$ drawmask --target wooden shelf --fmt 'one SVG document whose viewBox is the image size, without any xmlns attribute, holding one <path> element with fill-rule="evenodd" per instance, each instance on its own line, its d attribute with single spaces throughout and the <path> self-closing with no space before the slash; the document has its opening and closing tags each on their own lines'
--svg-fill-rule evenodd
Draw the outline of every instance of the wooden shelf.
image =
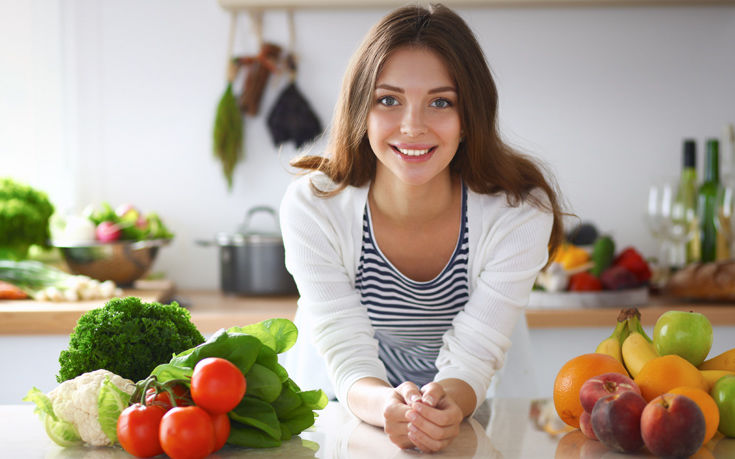
<svg viewBox="0 0 735 459">
<path fill-rule="evenodd" d="M 587 7 L 610 6 L 672 6 L 731 5 L 735 5 L 735 0 L 445 0 L 441 3 L 453 8 L 465 7 L 469 8 L 518 7 L 569 7 L 582 6 Z M 368 8 L 394 8 L 406 5 L 406 1 L 396 0 L 217 0 L 221 7 L 230 11 L 245 10 L 290 9 L 345 9 Z M 426 5 L 429 1 L 419 1 L 418 3 Z"/>
</svg>

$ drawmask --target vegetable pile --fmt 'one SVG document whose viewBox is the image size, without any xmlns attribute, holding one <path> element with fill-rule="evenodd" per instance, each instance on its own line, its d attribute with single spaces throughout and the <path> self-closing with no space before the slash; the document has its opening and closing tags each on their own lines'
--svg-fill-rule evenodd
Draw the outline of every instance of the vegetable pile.
<svg viewBox="0 0 735 459">
<path fill-rule="evenodd" d="M 272 319 L 246 326 L 220 330 L 205 341 L 190 322 L 188 312 L 176 305 L 144 304 L 137 297 L 110 300 L 103 308 L 88 312 L 79 321 L 72 336 L 70 349 L 61 353 L 62 370 L 58 379 L 77 376 L 63 383 L 47 395 L 34 387 L 23 400 L 35 403 L 50 438 L 63 447 L 86 443 L 93 445 L 110 445 L 118 443 L 128 452 L 138 457 L 149 457 L 164 453 L 173 458 L 203 458 L 228 444 L 241 447 L 256 448 L 276 447 L 314 424 L 317 410 L 323 409 L 328 402 L 323 390 L 302 391 L 278 362 L 278 355 L 293 346 L 298 334 L 296 326 L 288 319 Z M 187 334 L 197 343 L 182 350 L 178 341 L 170 351 L 174 337 Z M 116 370 L 101 369 L 76 375 L 84 365 L 93 367 L 102 365 Z M 136 384 L 121 374 L 140 374 L 145 368 L 149 368 Z"/>
<path fill-rule="evenodd" d="M 103 202 L 99 207 L 89 206 L 84 210 L 82 216 L 72 215 L 64 217 L 55 216 L 52 222 L 53 239 L 60 242 L 69 243 L 97 241 L 101 242 L 128 241 L 137 241 L 157 239 L 172 239 L 173 235 L 168 229 L 157 213 L 151 212 L 144 214 L 137 208 L 129 204 L 123 204 L 114 209 L 109 203 Z"/>
<path fill-rule="evenodd" d="M 138 297 L 113 298 L 102 307 L 87 312 L 81 316 L 70 337 L 69 347 L 61 352 L 59 359 L 61 365 L 57 380 L 62 382 L 84 373 L 99 369 L 106 369 L 125 378 L 136 381 L 146 378 L 157 365 L 169 359 L 171 355 L 192 347 L 204 342 L 204 338 L 191 321 L 190 313 L 175 302 L 169 305 L 164 305 L 156 302 L 144 303 Z"/>
<path fill-rule="evenodd" d="M 9 178 L 0 178 L 0 259 L 9 259 L 20 260 L 26 258 L 30 245 L 38 245 L 48 248 L 49 234 L 49 221 L 54 209 L 46 194 L 29 186 L 17 182 Z"/>
</svg>

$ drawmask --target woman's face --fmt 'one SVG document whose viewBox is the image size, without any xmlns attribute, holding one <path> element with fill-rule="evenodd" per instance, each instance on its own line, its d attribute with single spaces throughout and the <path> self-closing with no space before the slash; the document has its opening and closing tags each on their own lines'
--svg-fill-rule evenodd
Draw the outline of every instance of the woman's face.
<svg viewBox="0 0 735 459">
<path fill-rule="evenodd" d="M 426 48 L 403 47 L 397 49 L 390 55 L 376 81 L 375 96 L 367 121 L 367 134 L 372 149 L 378 160 L 377 166 L 379 174 L 387 172 L 404 183 L 416 186 L 426 184 L 441 175 L 450 173 L 448 167 L 458 148 L 461 130 L 456 87 L 444 63 L 436 53 Z"/>
</svg>

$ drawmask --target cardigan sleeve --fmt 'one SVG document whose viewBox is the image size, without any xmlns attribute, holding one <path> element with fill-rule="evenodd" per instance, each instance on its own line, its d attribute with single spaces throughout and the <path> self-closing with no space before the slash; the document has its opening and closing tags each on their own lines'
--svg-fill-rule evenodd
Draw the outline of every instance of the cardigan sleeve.
<svg viewBox="0 0 735 459">
<path fill-rule="evenodd" d="M 554 216 L 526 202 L 516 207 L 501 206 L 493 210 L 482 209 L 484 213 L 496 213 L 500 215 L 493 223 L 483 225 L 483 233 L 479 239 L 476 253 L 470 255 L 482 263 L 479 277 L 470 280 L 475 286 L 465 307 L 454 319 L 451 327 L 445 334 L 436 364 L 439 371 L 435 377 L 435 381 L 451 378 L 458 378 L 468 383 L 475 391 L 478 407 L 484 400 L 493 374 L 503 366 L 506 353 L 511 344 L 509 338 L 517 321 L 525 308 L 536 276 L 548 260 L 548 243 Z M 494 219 L 483 214 L 483 219 Z"/>
<path fill-rule="evenodd" d="M 344 221 L 349 217 L 346 206 L 359 204 L 345 198 L 349 191 L 341 191 L 337 197 L 325 198 L 314 196 L 306 176 L 290 185 L 281 204 L 280 217 L 285 250 L 286 267 L 294 278 L 300 295 L 298 306 L 301 312 L 307 315 L 314 346 L 324 360 L 338 400 L 347 407 L 347 393 L 353 383 L 364 377 L 374 377 L 387 381 L 386 369 L 378 357 L 378 346 L 366 309 L 361 305 L 358 294 L 354 286 L 354 274 L 349 267 L 354 236 Z"/>
</svg>

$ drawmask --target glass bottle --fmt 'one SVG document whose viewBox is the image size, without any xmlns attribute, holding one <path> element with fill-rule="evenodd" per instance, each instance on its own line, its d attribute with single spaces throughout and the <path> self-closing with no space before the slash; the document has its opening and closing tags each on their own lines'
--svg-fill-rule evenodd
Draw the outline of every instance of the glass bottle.
<svg viewBox="0 0 735 459">
<path fill-rule="evenodd" d="M 696 142 L 692 139 L 685 139 L 683 144 L 682 169 L 672 210 L 672 238 L 676 245 L 675 255 L 672 261 L 673 268 L 680 268 L 687 264 L 700 260 L 700 242 L 697 213 L 697 183 L 696 160 Z"/>
<path fill-rule="evenodd" d="M 698 207 L 701 262 L 712 262 L 723 256 L 722 235 L 718 238 L 718 233 L 720 229 L 719 206 L 719 200 L 722 196 L 719 175 L 719 142 L 715 139 L 709 139 L 707 143 L 704 181 L 698 190 Z"/>
</svg>

